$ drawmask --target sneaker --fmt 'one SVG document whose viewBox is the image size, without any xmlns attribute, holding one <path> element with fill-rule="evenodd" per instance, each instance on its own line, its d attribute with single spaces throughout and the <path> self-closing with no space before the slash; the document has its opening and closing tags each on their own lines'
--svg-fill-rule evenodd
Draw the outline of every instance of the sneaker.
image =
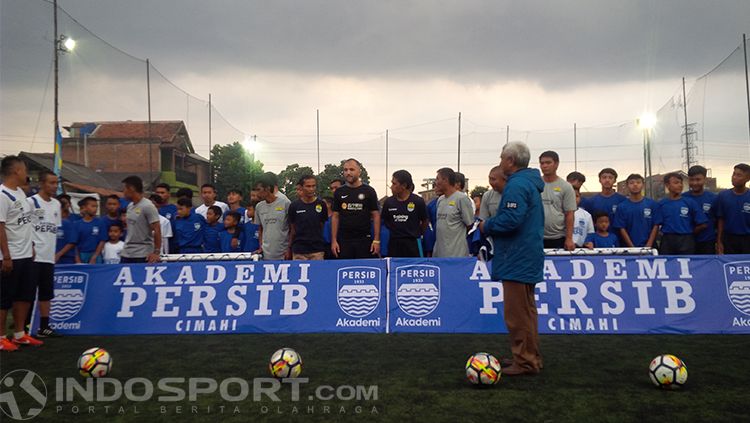
<svg viewBox="0 0 750 423">
<path fill-rule="evenodd" d="M 38 330 L 37 335 L 38 338 L 52 338 L 61 337 L 63 336 L 50 328 L 43 328 Z"/>
<path fill-rule="evenodd" d="M 26 334 L 25 334 L 20 338 L 14 338 L 13 337 L 12 342 L 17 345 L 24 345 L 39 346 L 43 344 L 43 342 L 36 339 Z"/>
<path fill-rule="evenodd" d="M 19 348 L 18 347 L 5 337 L 1 337 L 3 338 L 0 338 L 0 351 L 5 351 L 10 352 L 15 351 Z"/>
</svg>

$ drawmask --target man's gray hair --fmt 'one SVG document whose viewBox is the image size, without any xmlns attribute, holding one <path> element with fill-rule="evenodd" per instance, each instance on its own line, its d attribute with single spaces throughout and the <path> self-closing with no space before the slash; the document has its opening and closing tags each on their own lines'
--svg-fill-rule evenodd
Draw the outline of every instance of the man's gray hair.
<svg viewBox="0 0 750 423">
<path fill-rule="evenodd" d="M 502 150 L 501 157 L 507 157 L 512 159 L 515 166 L 519 168 L 527 168 L 530 160 L 530 153 L 529 149 L 525 143 L 518 141 L 513 141 L 515 142 L 510 142 L 504 146 Z"/>
</svg>

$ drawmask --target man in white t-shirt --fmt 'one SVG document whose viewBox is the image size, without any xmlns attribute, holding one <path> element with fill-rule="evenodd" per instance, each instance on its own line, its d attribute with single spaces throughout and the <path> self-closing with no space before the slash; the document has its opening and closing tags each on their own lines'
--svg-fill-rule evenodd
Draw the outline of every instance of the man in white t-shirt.
<svg viewBox="0 0 750 423">
<path fill-rule="evenodd" d="M 229 206 L 225 203 L 216 200 L 217 194 L 214 185 L 206 183 L 201 186 L 201 196 L 203 201 L 202 205 L 195 208 L 195 213 L 201 215 L 205 219 L 207 214 L 208 208 L 215 205 L 221 208 L 222 212 L 222 216 L 229 211 Z M 219 223 L 222 219 L 220 216 Z"/>
<path fill-rule="evenodd" d="M 9 341 L 5 336 L 0 336 L 0 351 L 14 351 L 21 345 L 42 346 L 43 342 L 33 338 L 25 333 L 24 326 L 36 293 L 36 285 L 33 276 L 33 243 L 32 210 L 21 187 L 26 182 L 27 172 L 25 163 L 16 156 L 6 156 L 0 163 L 0 173 L 4 182 L 0 187 L 0 254 L 2 258 L 2 276 L 0 280 L 0 335 L 4 335 L 8 311 L 12 309 L 14 324 L 13 340 Z"/>
<path fill-rule="evenodd" d="M 49 325 L 50 302 L 54 296 L 53 290 L 55 253 L 58 227 L 62 225 L 61 216 L 61 204 L 54 196 L 58 186 L 58 177 L 47 169 L 39 173 L 39 192 L 26 200 L 32 208 L 32 222 L 34 231 L 33 240 L 35 253 L 34 260 L 34 277 L 37 283 L 39 308 L 40 312 L 40 325 L 36 335 L 41 338 L 60 336 Z"/>
</svg>

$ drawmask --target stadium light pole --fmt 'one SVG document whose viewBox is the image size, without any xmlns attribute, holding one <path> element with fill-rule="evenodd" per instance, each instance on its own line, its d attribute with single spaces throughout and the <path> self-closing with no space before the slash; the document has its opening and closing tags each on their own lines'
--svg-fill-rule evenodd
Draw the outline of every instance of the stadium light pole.
<svg viewBox="0 0 750 423">
<path fill-rule="evenodd" d="M 652 113 L 644 113 L 641 117 L 636 120 L 637 126 L 642 129 L 643 133 L 644 153 L 644 177 L 648 179 L 648 192 L 645 194 L 653 198 L 653 185 L 651 159 L 651 131 L 655 126 L 657 121 L 656 116 Z"/>
<path fill-rule="evenodd" d="M 62 179 L 61 175 L 62 169 L 62 141 L 58 140 L 59 126 L 59 59 L 60 53 L 67 53 L 73 51 L 76 45 L 75 40 L 62 34 L 58 34 L 57 4 L 57 0 L 53 0 L 53 6 L 54 48 L 54 117 L 53 130 L 54 150 L 53 164 L 54 172 L 58 177 L 58 186 L 57 193 L 62 194 Z"/>
</svg>

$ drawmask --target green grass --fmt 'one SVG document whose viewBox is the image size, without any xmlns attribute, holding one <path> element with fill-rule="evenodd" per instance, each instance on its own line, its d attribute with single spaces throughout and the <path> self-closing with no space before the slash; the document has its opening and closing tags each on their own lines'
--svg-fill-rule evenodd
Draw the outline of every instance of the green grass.
<svg viewBox="0 0 750 423">
<path fill-rule="evenodd" d="M 503 377 L 497 386 L 485 390 L 472 387 L 464 379 L 463 364 L 471 353 L 485 350 L 501 357 L 509 354 L 506 335 L 409 335 L 312 334 L 308 335 L 254 335 L 71 337 L 48 340 L 44 347 L 1 355 L 1 374 L 23 367 L 39 374 L 52 392 L 58 377 L 76 377 L 76 357 L 87 348 L 101 345 L 115 358 L 112 376 L 124 382 L 129 377 L 146 377 L 155 383 L 161 377 L 251 378 L 268 376 L 267 361 L 273 351 L 282 346 L 294 347 L 304 359 L 303 377 L 309 378 L 298 403 L 290 401 L 289 386 L 282 387 L 279 404 L 268 399 L 254 403 L 251 396 L 239 403 L 224 402 L 218 394 L 200 396 L 196 402 L 166 403 L 151 402 L 135 403 L 124 398 L 114 403 L 88 404 L 80 400 L 68 404 L 49 401 L 44 412 L 33 421 L 99 421 L 118 416 L 118 406 L 126 407 L 119 421 L 337 421 L 430 421 L 471 422 L 510 421 L 549 422 L 749 421 L 750 336 L 653 336 L 557 335 L 541 336 L 545 367 L 541 375 L 530 377 Z M 690 375 L 686 387 L 678 391 L 663 391 L 652 386 L 646 373 L 650 358 L 663 353 L 672 353 L 686 361 Z M 378 399 L 367 401 L 308 400 L 318 385 L 378 385 Z M 71 412 L 72 404 L 81 408 L 77 416 Z M 190 405 L 199 406 L 198 414 L 191 414 Z M 167 412 L 162 415 L 159 405 L 167 405 Z M 91 415 L 86 410 L 90 404 L 96 407 Z M 362 414 L 355 414 L 357 404 L 362 406 Z M 234 406 L 239 406 L 240 414 L 232 415 Z M 182 405 L 182 414 L 177 414 L 175 405 Z M 261 406 L 269 407 L 267 415 L 262 413 Z M 307 406 L 314 406 L 314 412 L 307 414 Z M 63 412 L 55 412 L 58 404 L 64 407 Z M 225 405 L 224 414 L 219 413 L 219 405 Z M 342 405 L 347 414 L 338 414 Z M 291 414 L 297 405 L 299 414 Z M 106 415 L 104 405 L 111 406 Z"/>
</svg>

